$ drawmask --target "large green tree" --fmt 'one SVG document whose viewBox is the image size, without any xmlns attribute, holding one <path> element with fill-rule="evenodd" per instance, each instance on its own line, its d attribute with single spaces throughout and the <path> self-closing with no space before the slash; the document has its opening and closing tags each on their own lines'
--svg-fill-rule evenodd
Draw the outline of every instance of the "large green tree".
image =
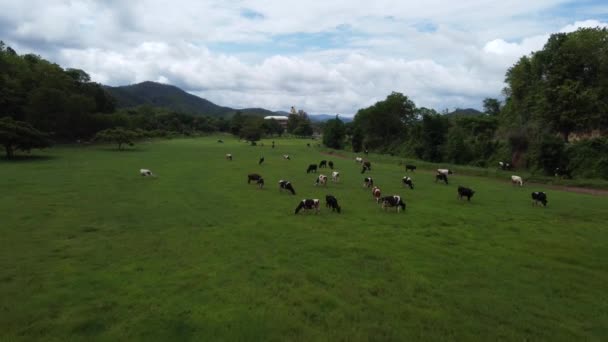
<svg viewBox="0 0 608 342">
<path fill-rule="evenodd" d="M 0 118 L 0 144 L 4 147 L 7 159 L 10 159 L 14 158 L 15 151 L 19 150 L 28 152 L 32 149 L 49 147 L 51 143 L 47 135 L 39 131 L 26 122 L 18 121 L 15 120 L 10 117 Z"/>
<path fill-rule="evenodd" d="M 119 127 L 117 128 L 104 130 L 97 133 L 94 139 L 98 141 L 109 142 L 114 143 L 118 145 L 118 150 L 123 150 L 122 146 L 126 144 L 127 145 L 132 146 L 135 140 L 139 138 L 139 134 L 137 132 Z"/>
<path fill-rule="evenodd" d="M 328 120 L 325 124 L 323 131 L 323 144 L 328 147 L 336 149 L 342 149 L 344 146 L 344 142 L 346 134 L 346 129 L 344 124 L 342 120 L 341 121 L 337 115 L 335 119 Z"/>
</svg>

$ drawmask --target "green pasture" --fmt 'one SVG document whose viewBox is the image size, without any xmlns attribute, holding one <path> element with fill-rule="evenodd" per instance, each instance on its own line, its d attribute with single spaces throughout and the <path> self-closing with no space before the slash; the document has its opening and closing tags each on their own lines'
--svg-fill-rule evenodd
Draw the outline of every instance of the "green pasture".
<svg viewBox="0 0 608 342">
<path fill-rule="evenodd" d="M 362 186 L 363 176 L 351 153 L 322 154 L 313 140 L 278 140 L 275 150 L 267 139 L 255 147 L 223 135 L 224 144 L 216 143 L 217 137 L 146 142 L 120 153 L 111 146 L 58 147 L 36 154 L 40 157 L 0 163 L 0 341 L 154 341 L 215 341 L 250 340 L 254 341 L 465 340 L 603 341 L 608 339 L 608 197 L 573 193 L 529 185 L 514 188 L 507 178 L 465 176 L 456 172 L 448 185 L 435 183 L 432 171 L 421 169 L 412 175 L 416 189 L 405 189 L 400 182 L 405 173 L 400 159 L 369 155 L 374 170 L 370 174 L 384 194 L 400 194 L 408 204 L 405 212 L 383 211 Z M 337 197 L 344 211 L 338 215 L 322 208 L 320 214 L 292 212 L 302 198 L 324 198 L 327 193 Z M 314 187 L 315 174 L 305 174 L 307 165 L 331 159 L 341 173 L 341 183 Z M 530 192 L 546 191 L 549 201 L 548 208 L 531 206 Z M 470 203 L 456 199 L 457 185 L 472 187 L 476 192 Z M 263 174 L 267 186 L 261 190 L 247 183 L 247 173 Z M 291 180 L 298 195 L 278 192 L 278 179 Z M 150 168 L 158 178 L 141 178 L 139 168 Z M 225 153 L 233 153 L 234 161 L 226 161 Z M 258 167 L 258 158 L 263 155 L 266 163 Z M 281 159 L 286 152 L 293 160 Z"/>
</svg>

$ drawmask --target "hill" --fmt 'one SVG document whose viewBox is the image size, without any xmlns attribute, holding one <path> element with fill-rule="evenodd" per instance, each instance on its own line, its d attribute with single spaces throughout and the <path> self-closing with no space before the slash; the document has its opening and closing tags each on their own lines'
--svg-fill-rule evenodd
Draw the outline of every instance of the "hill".
<svg viewBox="0 0 608 342">
<path fill-rule="evenodd" d="M 451 117 L 477 116 L 484 115 L 484 113 L 478 110 L 471 108 L 469 108 L 463 109 L 458 108 L 453 111 L 444 115 Z"/>
<path fill-rule="evenodd" d="M 105 86 L 109 93 L 116 99 L 118 108 L 132 107 L 142 105 L 149 105 L 166 108 L 180 112 L 187 113 L 223 117 L 228 117 L 239 111 L 245 114 L 263 116 L 270 115 L 274 115 L 274 112 L 261 108 L 254 108 L 236 109 L 219 105 L 200 97 L 190 94 L 176 86 L 148 81 L 132 85 L 115 87 Z"/>
<path fill-rule="evenodd" d="M 334 114 L 309 114 L 309 117 L 311 121 L 316 122 L 323 122 L 333 119 L 337 116 Z M 350 117 L 346 117 L 341 115 L 339 117 L 341 121 L 346 122 L 344 123 L 352 122 L 354 118 Z"/>
</svg>

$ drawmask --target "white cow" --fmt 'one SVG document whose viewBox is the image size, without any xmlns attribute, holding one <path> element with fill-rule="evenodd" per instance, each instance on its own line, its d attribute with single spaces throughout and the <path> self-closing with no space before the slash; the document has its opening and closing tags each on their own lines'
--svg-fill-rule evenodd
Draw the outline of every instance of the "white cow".
<svg viewBox="0 0 608 342">
<path fill-rule="evenodd" d="M 284 154 L 283 157 L 284 159 L 289 160 L 290 160 L 290 156 L 286 154 Z"/>
<path fill-rule="evenodd" d="M 232 154 L 228 153 L 227 155 L 226 153 L 226 159 L 231 161 L 232 159 Z"/>
<path fill-rule="evenodd" d="M 337 171 L 333 171 L 332 174 L 332 181 L 335 182 L 339 182 L 340 178 L 340 173 Z"/>
<path fill-rule="evenodd" d="M 439 174 L 450 175 L 448 174 L 453 174 L 453 172 L 451 170 L 447 169 L 437 169 L 437 171 Z"/>
<path fill-rule="evenodd" d="M 356 162 L 361 163 L 363 162 L 363 158 L 359 157 L 356 157 L 355 160 Z"/>
<path fill-rule="evenodd" d="M 518 185 L 523 186 L 523 179 L 519 176 L 513 175 L 512 174 L 511 179 L 513 185 L 520 184 Z"/>
<path fill-rule="evenodd" d="M 147 176 L 156 177 L 152 172 L 151 170 L 147 169 L 140 169 L 140 175 L 143 176 Z"/>
</svg>

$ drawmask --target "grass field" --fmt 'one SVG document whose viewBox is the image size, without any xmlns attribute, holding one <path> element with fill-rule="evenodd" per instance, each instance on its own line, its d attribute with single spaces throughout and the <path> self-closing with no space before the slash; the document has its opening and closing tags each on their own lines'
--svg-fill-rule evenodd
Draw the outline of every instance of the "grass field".
<svg viewBox="0 0 608 342">
<path fill-rule="evenodd" d="M 395 159 L 373 160 L 372 176 L 385 194 L 399 194 L 407 201 L 406 213 L 382 212 L 362 184 L 359 165 L 349 158 L 323 155 L 315 148 L 307 148 L 305 140 L 277 140 L 277 148 L 253 147 L 224 136 L 225 144 L 217 144 L 216 138 L 163 140 L 139 145 L 132 151 L 116 152 L 109 146 L 57 147 L 40 154 L 47 157 L 13 162 L 0 161 L 0 341 L 132 340 L 210 341 L 221 340 L 552 340 L 608 340 L 608 198 L 526 186 L 519 188 L 493 178 L 452 176 L 449 185 L 435 184 L 433 173 L 421 170 L 413 175 L 416 190 L 404 189 L 399 181 L 405 174 Z M 321 214 L 292 214 L 301 198 L 323 198 L 329 193 L 338 197 L 344 213 L 335 215 L 322 207 Z M 333 159 L 343 181 L 325 188 L 312 186 L 316 176 L 304 173 L 308 164 Z M 531 206 L 530 191 L 546 190 L 550 202 L 546 209 Z M 457 185 L 471 186 L 477 192 L 470 203 L 456 199 Z M 267 183 L 263 191 L 245 181 L 249 172 L 262 173 Z M 297 196 L 278 192 L 277 181 L 282 178 L 293 182 Z M 139 177 L 139 168 L 149 168 L 159 175 L 156 179 Z M 235 155 L 232 163 L 224 159 L 225 152 Z M 256 165 L 262 153 L 267 161 L 261 166 Z M 279 157 L 289 152 L 291 162 Z"/>
</svg>

